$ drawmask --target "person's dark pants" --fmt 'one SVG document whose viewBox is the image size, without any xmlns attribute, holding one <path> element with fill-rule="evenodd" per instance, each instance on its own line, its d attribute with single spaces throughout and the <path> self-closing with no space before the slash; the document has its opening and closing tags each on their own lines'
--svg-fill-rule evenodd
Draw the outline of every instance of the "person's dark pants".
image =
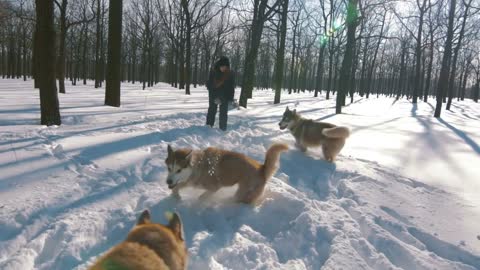
<svg viewBox="0 0 480 270">
<path fill-rule="evenodd" d="M 207 125 L 211 126 L 212 127 L 214 126 L 217 109 L 218 105 L 214 103 L 216 102 L 214 97 L 209 97 L 209 106 L 207 116 Z M 228 102 L 227 102 L 223 100 L 222 101 L 220 105 L 219 124 L 220 129 L 225 130 L 226 130 L 227 126 L 228 110 Z"/>
</svg>

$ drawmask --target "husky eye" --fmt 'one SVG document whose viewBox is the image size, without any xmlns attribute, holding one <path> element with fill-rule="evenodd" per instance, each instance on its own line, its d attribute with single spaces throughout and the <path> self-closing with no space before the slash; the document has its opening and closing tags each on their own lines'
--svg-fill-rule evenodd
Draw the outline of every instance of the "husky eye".
<svg viewBox="0 0 480 270">
<path fill-rule="evenodd" d="M 178 169 L 177 172 L 178 173 L 183 169 Z"/>
</svg>

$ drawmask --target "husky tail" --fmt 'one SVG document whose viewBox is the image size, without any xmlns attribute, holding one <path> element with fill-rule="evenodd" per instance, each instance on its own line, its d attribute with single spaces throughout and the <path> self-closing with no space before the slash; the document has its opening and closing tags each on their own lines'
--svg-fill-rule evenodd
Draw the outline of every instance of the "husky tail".
<svg viewBox="0 0 480 270">
<path fill-rule="evenodd" d="M 285 144 L 277 143 L 270 146 L 266 153 L 265 162 L 263 166 L 263 175 L 265 180 L 269 179 L 274 175 L 278 168 L 278 163 L 280 156 L 281 152 L 287 151 L 289 147 Z"/>
<path fill-rule="evenodd" d="M 325 128 L 322 130 L 322 134 L 328 137 L 333 138 L 345 138 L 349 137 L 350 133 L 350 131 L 347 127 L 337 126 L 339 127 Z"/>
</svg>

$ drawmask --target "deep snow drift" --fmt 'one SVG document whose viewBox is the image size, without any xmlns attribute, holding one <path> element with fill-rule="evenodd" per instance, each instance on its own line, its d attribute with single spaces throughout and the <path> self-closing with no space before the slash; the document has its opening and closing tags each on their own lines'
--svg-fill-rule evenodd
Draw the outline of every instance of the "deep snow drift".
<svg viewBox="0 0 480 270">
<path fill-rule="evenodd" d="M 372 97 L 368 99 L 356 98 L 354 103 L 346 106 L 342 115 L 334 115 L 334 101 L 311 97 L 311 93 L 283 95 L 281 104 L 272 105 L 273 93 L 269 91 L 256 91 L 246 110 L 231 110 L 229 116 L 229 131 L 224 132 L 204 126 L 207 101 L 205 88 L 194 89 L 190 97 L 164 83 L 142 92 L 139 85 L 123 84 L 122 108 L 103 107 L 104 90 L 86 86 L 69 87 L 60 100 L 63 124 L 59 127 L 39 127 L 38 90 L 32 90 L 32 82 L 0 79 L 0 269 L 84 269 L 100 254 L 123 239 L 143 209 L 150 208 L 155 221 L 165 223 L 164 212 L 170 210 L 178 211 L 183 220 L 190 257 L 190 269 L 480 269 L 480 106 L 469 100 L 455 104 L 452 112 L 444 111 L 442 119 L 432 119 L 433 103 L 413 105 L 408 101 Z M 166 170 L 164 163 L 167 145 L 198 148 L 217 146 L 242 152 L 262 162 L 265 151 L 272 142 L 287 142 L 293 149 L 281 156 L 280 169 L 267 186 L 263 201 L 254 207 L 229 203 L 233 188 L 227 189 L 206 202 L 200 203 L 196 199 L 200 192 L 192 189 L 182 193 L 183 200 L 178 202 L 171 198 L 165 182 Z M 305 154 L 293 148 L 293 138 L 287 132 L 278 130 L 278 122 L 287 104 L 307 117 L 350 126 L 353 134 L 334 165 L 324 161 L 320 149 L 311 149 Z"/>
</svg>

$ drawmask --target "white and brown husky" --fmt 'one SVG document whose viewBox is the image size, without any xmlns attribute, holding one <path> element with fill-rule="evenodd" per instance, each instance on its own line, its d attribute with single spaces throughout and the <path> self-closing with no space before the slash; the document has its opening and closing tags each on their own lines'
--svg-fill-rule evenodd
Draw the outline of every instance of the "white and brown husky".
<svg viewBox="0 0 480 270">
<path fill-rule="evenodd" d="M 168 149 L 168 156 L 165 161 L 168 169 L 167 185 L 172 191 L 174 196 L 179 197 L 179 190 L 185 187 L 190 186 L 200 188 L 206 190 L 200 197 L 201 200 L 211 195 L 223 187 L 232 186 L 238 183 L 238 188 L 235 195 L 235 200 L 243 203 L 252 204 L 256 202 L 263 192 L 267 181 L 273 176 L 277 169 L 278 162 L 281 152 L 288 150 L 288 147 L 284 144 L 274 144 L 266 151 L 265 163 L 261 164 L 255 160 L 243 154 L 212 147 L 201 150 L 183 149 L 173 150 L 169 144 Z"/>
<path fill-rule="evenodd" d="M 300 150 L 305 152 L 308 147 L 322 146 L 323 155 L 327 161 L 333 162 L 338 154 L 344 146 L 346 139 L 350 134 L 348 127 L 337 126 L 333 124 L 322 122 L 316 122 L 310 119 L 303 118 L 294 110 L 292 111 L 287 107 L 279 124 L 281 130 L 288 128 L 293 136 L 295 137 L 296 145 Z"/>
<path fill-rule="evenodd" d="M 175 213 L 169 215 L 169 225 L 152 224 L 149 211 L 145 210 L 141 215 L 136 225 L 129 233 L 126 240 L 114 247 L 96 261 L 96 263 L 88 269 L 91 270 L 133 269 L 140 270 L 184 270 L 187 268 L 188 254 L 183 235 L 183 227 L 180 217 Z"/>
</svg>

